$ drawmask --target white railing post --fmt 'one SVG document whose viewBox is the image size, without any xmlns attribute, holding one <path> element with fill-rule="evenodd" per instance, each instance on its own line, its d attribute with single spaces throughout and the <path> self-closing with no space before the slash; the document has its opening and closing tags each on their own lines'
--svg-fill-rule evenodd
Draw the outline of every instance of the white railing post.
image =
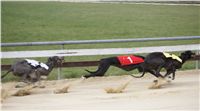
<svg viewBox="0 0 200 111">
<path fill-rule="evenodd" d="M 58 72 L 57 77 L 58 81 L 59 80 L 62 78 L 62 71 L 60 66 L 57 71 Z M 64 50 L 64 44 L 61 45 L 61 50 Z"/>
<path fill-rule="evenodd" d="M 196 70 L 198 70 L 200 66 L 200 63 L 199 65 L 200 61 L 200 60 L 196 60 Z M 200 53 L 200 51 L 198 49 L 196 52 L 196 55 L 199 55 Z"/>
</svg>

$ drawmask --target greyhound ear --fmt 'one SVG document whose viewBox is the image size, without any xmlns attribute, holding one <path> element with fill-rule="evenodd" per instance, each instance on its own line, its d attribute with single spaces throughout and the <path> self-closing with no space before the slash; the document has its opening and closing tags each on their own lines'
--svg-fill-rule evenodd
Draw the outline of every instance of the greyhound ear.
<svg viewBox="0 0 200 111">
<path fill-rule="evenodd" d="M 195 53 L 191 52 L 193 51 L 188 50 L 182 53 L 185 55 L 190 55 L 188 56 L 195 55 Z"/>
<path fill-rule="evenodd" d="M 187 54 L 193 54 L 193 52 L 189 50 L 188 50 L 183 53 Z"/>
<path fill-rule="evenodd" d="M 59 59 L 64 60 L 64 56 L 60 56 Z"/>
<path fill-rule="evenodd" d="M 52 57 L 50 57 L 49 56 L 48 61 L 52 61 Z"/>
</svg>

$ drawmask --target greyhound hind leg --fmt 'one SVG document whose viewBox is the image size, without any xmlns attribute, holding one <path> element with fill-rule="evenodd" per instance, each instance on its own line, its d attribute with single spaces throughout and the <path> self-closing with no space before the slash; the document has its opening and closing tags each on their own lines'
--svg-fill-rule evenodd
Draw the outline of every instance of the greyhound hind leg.
<svg viewBox="0 0 200 111">
<path fill-rule="evenodd" d="M 88 75 L 83 76 L 86 78 L 97 76 L 104 76 L 105 72 L 109 69 L 110 65 L 110 63 L 105 60 L 103 60 L 99 63 L 101 64 L 99 65 L 97 70 L 94 72 L 90 72 L 90 74 Z"/>
</svg>

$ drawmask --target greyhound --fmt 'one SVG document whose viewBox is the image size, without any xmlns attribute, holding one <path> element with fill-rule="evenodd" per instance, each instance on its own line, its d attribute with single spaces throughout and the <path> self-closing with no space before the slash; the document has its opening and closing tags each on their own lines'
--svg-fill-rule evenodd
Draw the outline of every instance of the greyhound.
<svg viewBox="0 0 200 111">
<path fill-rule="evenodd" d="M 156 52 L 150 53 L 150 54 L 146 56 L 145 60 L 141 65 L 143 69 L 143 74 L 139 77 L 143 77 L 145 73 L 145 72 L 149 72 L 156 77 L 159 78 L 159 77 L 164 78 L 168 76 L 172 73 L 173 74 L 172 76 L 172 80 L 176 79 L 175 78 L 175 75 L 176 69 L 180 69 L 185 62 L 190 59 L 192 59 L 190 58 L 196 54 L 191 51 L 184 51 L 186 52 L 182 52 L 180 56 L 177 56 L 173 54 L 171 54 L 160 52 Z M 165 75 L 164 76 L 160 74 L 160 72 L 163 67 L 166 71 L 167 71 Z"/>
<path fill-rule="evenodd" d="M 53 56 L 55 57 L 49 57 L 47 62 L 46 63 L 46 64 L 33 60 L 27 59 L 19 61 L 13 64 L 9 70 L 8 71 L 8 72 L 1 76 L 2 79 L 11 72 L 13 72 L 14 75 L 17 76 L 21 77 L 23 82 L 27 83 L 30 82 L 35 82 L 39 81 L 41 76 L 48 76 L 52 70 L 56 65 L 61 65 L 62 63 L 63 57 Z"/>
<path fill-rule="evenodd" d="M 132 55 L 128 56 L 118 56 L 114 57 L 104 58 L 100 60 L 100 63 L 97 70 L 93 72 L 86 69 L 86 71 L 90 73 L 90 74 L 82 76 L 85 78 L 93 77 L 98 76 L 104 76 L 104 75 L 111 65 L 117 67 L 126 71 L 130 71 L 136 69 L 138 69 L 139 72 L 142 72 L 143 71 L 141 65 L 140 65 L 143 61 L 144 63 L 144 57 L 142 56 L 135 55 Z M 132 74 L 132 76 L 137 78 L 137 76 L 133 76 Z"/>
</svg>

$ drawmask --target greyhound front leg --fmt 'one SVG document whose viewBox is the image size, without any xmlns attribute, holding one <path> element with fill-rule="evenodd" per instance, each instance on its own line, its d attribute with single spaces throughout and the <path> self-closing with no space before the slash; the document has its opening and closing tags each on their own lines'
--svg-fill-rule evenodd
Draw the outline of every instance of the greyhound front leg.
<svg viewBox="0 0 200 111">
<path fill-rule="evenodd" d="M 36 72 L 38 78 L 37 79 L 38 83 L 38 87 L 41 88 L 45 88 L 45 85 L 42 84 L 42 81 L 40 73 Z"/>
<path fill-rule="evenodd" d="M 169 68 L 164 76 L 164 78 L 165 78 L 171 74 L 172 72 L 171 68 L 170 70 Z"/>
<path fill-rule="evenodd" d="M 21 88 L 27 86 L 29 83 L 27 79 L 28 75 L 27 77 L 27 74 L 24 74 L 21 79 L 23 79 L 21 81 L 23 82 L 21 82 L 14 87 L 16 88 Z"/>
<path fill-rule="evenodd" d="M 175 73 L 176 69 L 174 69 L 172 75 L 173 73 L 172 80 L 176 79 L 175 78 Z"/>
<path fill-rule="evenodd" d="M 164 76 L 160 74 L 161 68 L 162 70 L 163 65 L 161 65 L 161 67 L 160 65 L 156 71 L 156 74 L 158 78 L 160 78 L 158 77 L 164 78 Z"/>
<path fill-rule="evenodd" d="M 28 75 L 29 74 L 24 74 L 22 77 L 22 82 L 27 83 L 29 83 L 28 79 L 27 81 Z"/>
<path fill-rule="evenodd" d="M 172 73 L 172 80 L 176 79 L 175 78 L 175 71 L 176 71 L 175 67 L 170 67 L 168 70 L 167 68 L 167 72 L 164 77 L 166 77 Z"/>
</svg>

